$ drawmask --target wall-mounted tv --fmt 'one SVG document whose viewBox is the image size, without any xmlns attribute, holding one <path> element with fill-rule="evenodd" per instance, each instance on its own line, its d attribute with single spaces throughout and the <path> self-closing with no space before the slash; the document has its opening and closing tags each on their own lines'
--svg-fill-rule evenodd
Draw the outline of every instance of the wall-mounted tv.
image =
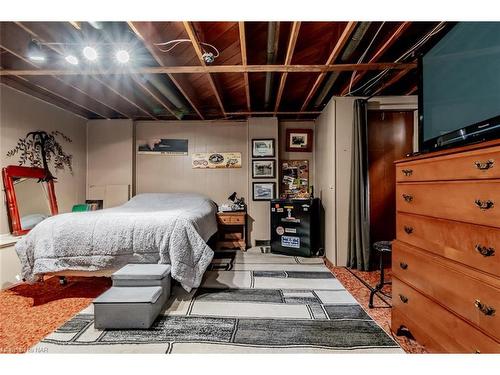
<svg viewBox="0 0 500 375">
<path fill-rule="evenodd" d="M 453 26 L 439 42 L 419 58 L 419 96 L 420 152 L 452 147 L 493 139 L 500 138 L 500 22 L 459 22 Z"/>
</svg>

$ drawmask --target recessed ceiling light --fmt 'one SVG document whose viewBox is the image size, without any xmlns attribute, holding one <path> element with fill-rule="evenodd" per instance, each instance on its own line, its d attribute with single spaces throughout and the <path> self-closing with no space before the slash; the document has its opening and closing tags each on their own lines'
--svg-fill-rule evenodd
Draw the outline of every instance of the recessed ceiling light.
<svg viewBox="0 0 500 375">
<path fill-rule="evenodd" d="M 78 65 L 79 62 L 77 57 L 73 55 L 67 55 L 65 58 L 65 60 L 69 63 L 73 65 Z"/>
<path fill-rule="evenodd" d="M 124 64 L 129 62 L 130 58 L 130 57 L 129 53 L 125 50 L 118 50 L 115 55 L 118 62 Z"/>
<path fill-rule="evenodd" d="M 83 50 L 83 54 L 86 59 L 90 61 L 94 61 L 96 60 L 98 56 L 97 51 L 93 48 L 89 46 L 86 46 Z"/>
</svg>

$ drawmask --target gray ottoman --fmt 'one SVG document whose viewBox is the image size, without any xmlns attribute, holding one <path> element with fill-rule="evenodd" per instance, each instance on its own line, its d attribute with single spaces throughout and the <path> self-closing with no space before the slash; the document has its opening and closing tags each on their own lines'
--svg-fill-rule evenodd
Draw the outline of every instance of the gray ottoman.
<svg viewBox="0 0 500 375">
<path fill-rule="evenodd" d="M 95 318 L 94 325 L 96 329 L 146 329 L 151 326 L 161 310 L 163 305 L 161 302 L 162 288 L 157 285 L 152 287 L 113 287 L 98 297 L 94 301 L 94 310 Z"/>
<path fill-rule="evenodd" d="M 158 264 L 128 264 L 112 275 L 113 285 L 110 289 L 94 300 L 95 329 L 146 329 L 150 327 L 160 312 L 163 306 L 169 297 L 171 288 L 170 265 Z"/>
</svg>

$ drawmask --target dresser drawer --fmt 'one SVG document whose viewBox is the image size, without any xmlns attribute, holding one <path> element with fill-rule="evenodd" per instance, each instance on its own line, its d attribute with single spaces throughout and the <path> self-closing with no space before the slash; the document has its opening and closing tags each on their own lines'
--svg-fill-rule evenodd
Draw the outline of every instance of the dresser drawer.
<svg viewBox="0 0 500 375">
<path fill-rule="evenodd" d="M 500 228 L 500 180 L 492 180 L 488 181 L 460 182 L 401 183 L 396 185 L 396 203 L 397 211 L 412 213 L 484 225 Z"/>
<path fill-rule="evenodd" d="M 245 223 L 245 215 L 217 215 L 218 221 L 220 224 L 227 225 L 244 225 Z"/>
<path fill-rule="evenodd" d="M 435 256 L 396 240 L 393 244 L 393 272 L 395 276 L 466 319 L 493 337 L 500 339 L 500 280 L 471 270 Z M 496 311 L 487 311 L 491 308 Z"/>
<path fill-rule="evenodd" d="M 396 164 L 396 179 L 398 182 L 407 181 L 427 181 L 450 180 L 479 179 L 487 179 L 500 178 L 500 147 L 494 147 L 481 150 L 471 151 L 465 153 L 455 154 L 403 163 Z"/>
<path fill-rule="evenodd" d="M 396 235 L 399 240 L 442 256 L 500 277 L 500 229 L 496 228 L 465 223 L 399 212 L 396 217 Z"/>
<path fill-rule="evenodd" d="M 393 277 L 393 302 L 391 327 L 394 333 L 402 326 L 407 327 L 420 344 L 424 345 L 430 352 L 469 353 L 500 353 L 500 343 L 489 337 L 458 317 L 395 277 Z"/>
</svg>

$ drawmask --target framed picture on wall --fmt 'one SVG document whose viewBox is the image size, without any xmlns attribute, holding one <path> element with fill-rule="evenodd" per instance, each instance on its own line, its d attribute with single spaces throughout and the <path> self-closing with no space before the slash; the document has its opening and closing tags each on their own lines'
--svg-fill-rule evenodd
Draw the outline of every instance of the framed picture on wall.
<svg viewBox="0 0 500 375">
<path fill-rule="evenodd" d="M 268 201 L 275 198 L 276 183 L 274 182 L 253 182 L 253 200 L 256 201 Z"/>
<path fill-rule="evenodd" d="M 313 142 L 313 129 L 286 129 L 286 152 L 312 152 Z"/>
<path fill-rule="evenodd" d="M 276 161 L 273 159 L 260 159 L 252 161 L 252 178 L 256 179 L 265 178 L 276 178 L 275 168 L 276 170 Z"/>
<path fill-rule="evenodd" d="M 256 158 L 275 157 L 275 139 L 252 139 L 252 157 Z"/>
</svg>

